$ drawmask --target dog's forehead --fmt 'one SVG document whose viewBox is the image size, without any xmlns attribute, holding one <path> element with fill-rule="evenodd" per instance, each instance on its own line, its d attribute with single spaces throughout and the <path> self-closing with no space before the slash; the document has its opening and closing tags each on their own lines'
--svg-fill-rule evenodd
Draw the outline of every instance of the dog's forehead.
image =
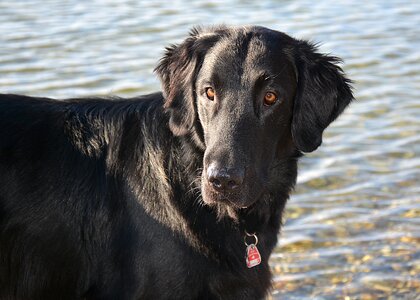
<svg viewBox="0 0 420 300">
<path fill-rule="evenodd" d="M 290 64 L 291 60 L 288 54 L 290 45 L 287 40 L 282 39 L 273 32 L 269 32 L 250 30 L 243 30 L 234 32 L 225 36 L 218 41 L 206 55 L 203 67 L 209 71 L 215 71 L 225 77 L 232 79 L 239 77 L 243 78 L 242 74 L 256 74 L 276 72 L 277 67 L 286 64 Z"/>
</svg>

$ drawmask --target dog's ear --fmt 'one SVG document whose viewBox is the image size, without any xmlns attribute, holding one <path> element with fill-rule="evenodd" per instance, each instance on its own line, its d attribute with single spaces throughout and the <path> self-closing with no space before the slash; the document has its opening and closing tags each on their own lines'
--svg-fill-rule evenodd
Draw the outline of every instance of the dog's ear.
<svg viewBox="0 0 420 300">
<path fill-rule="evenodd" d="M 295 59 L 298 83 L 297 88 L 293 111 L 292 128 L 292 134 L 295 144 L 300 151 L 307 152 L 311 152 L 318 148 L 322 141 L 322 133 L 327 126 L 339 116 L 345 108 L 353 99 L 351 81 L 346 78 L 342 70 L 337 64 L 341 62 L 339 58 L 318 53 L 315 45 L 309 43 L 304 41 L 298 41 L 297 48 L 295 54 Z"/>
<path fill-rule="evenodd" d="M 190 131 L 193 126 L 197 116 L 195 98 L 195 82 L 203 61 L 204 57 L 208 50 L 216 41 L 216 36 L 209 34 L 202 34 L 201 28 L 196 28 L 191 31 L 189 37 L 180 44 L 167 47 L 164 57 L 160 61 L 155 71 L 160 78 L 162 84 L 165 101 L 164 107 L 170 114 L 169 127 L 174 134 L 179 136 L 184 135 Z"/>
</svg>

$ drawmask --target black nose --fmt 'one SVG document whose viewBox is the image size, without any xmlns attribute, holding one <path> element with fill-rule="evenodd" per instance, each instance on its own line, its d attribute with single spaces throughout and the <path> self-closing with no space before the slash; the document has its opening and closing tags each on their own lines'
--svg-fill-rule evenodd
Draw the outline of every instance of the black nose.
<svg viewBox="0 0 420 300">
<path fill-rule="evenodd" d="M 239 187 L 242 183 L 244 179 L 244 170 L 240 169 L 229 169 L 222 167 L 218 167 L 217 163 L 211 163 L 207 170 L 207 179 L 211 186 L 216 190 L 220 192 L 228 192 L 233 190 Z"/>
</svg>

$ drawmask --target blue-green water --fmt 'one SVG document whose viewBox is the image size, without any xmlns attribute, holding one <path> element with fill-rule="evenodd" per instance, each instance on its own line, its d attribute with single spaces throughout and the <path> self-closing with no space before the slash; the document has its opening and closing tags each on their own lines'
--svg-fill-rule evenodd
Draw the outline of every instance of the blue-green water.
<svg viewBox="0 0 420 300">
<path fill-rule="evenodd" d="M 24 0 L 0 2 L 0 91 L 57 97 L 118 94 L 124 96 L 142 94 L 160 89 L 159 84 L 152 71 L 167 44 L 181 41 L 192 26 L 221 23 L 232 24 L 258 24 L 289 33 L 296 37 L 321 42 L 321 50 L 343 57 L 348 75 L 355 81 L 357 101 L 327 130 L 323 146 L 301 161 L 297 189 L 288 203 L 286 223 L 280 236 L 280 242 L 271 260 L 274 276 L 272 299 L 414 299 L 420 295 L 420 25 L 420 1 L 268 1 L 130 1 Z"/>
</svg>

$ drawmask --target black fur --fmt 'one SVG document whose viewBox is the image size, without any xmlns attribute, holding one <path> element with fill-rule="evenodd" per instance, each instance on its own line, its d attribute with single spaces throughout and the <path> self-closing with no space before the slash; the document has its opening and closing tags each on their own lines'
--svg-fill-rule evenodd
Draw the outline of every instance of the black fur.
<svg viewBox="0 0 420 300">
<path fill-rule="evenodd" d="M 349 82 L 335 64 L 338 59 L 317 53 L 314 46 L 281 33 L 260 27 L 195 29 L 182 44 L 168 48 L 156 71 L 162 80 L 163 92 L 130 99 L 73 99 L 61 101 L 8 94 L 0 95 L 0 299 L 262 299 L 270 290 L 269 256 L 276 244 L 283 209 L 296 180 L 297 160 L 303 152 L 313 151 L 321 144 L 323 130 L 339 115 L 352 99 Z M 224 166 L 226 171 L 240 169 L 244 171 L 244 180 L 239 189 L 228 193 L 217 193 L 209 186 L 206 170 L 211 162 Z M 257 233 L 263 263 L 249 270 L 245 264 L 244 230 Z M 263 107 L 261 92 L 275 88 L 280 99 L 271 107 Z M 203 96 L 203 86 L 214 84 L 217 99 L 210 101 Z"/>
</svg>

